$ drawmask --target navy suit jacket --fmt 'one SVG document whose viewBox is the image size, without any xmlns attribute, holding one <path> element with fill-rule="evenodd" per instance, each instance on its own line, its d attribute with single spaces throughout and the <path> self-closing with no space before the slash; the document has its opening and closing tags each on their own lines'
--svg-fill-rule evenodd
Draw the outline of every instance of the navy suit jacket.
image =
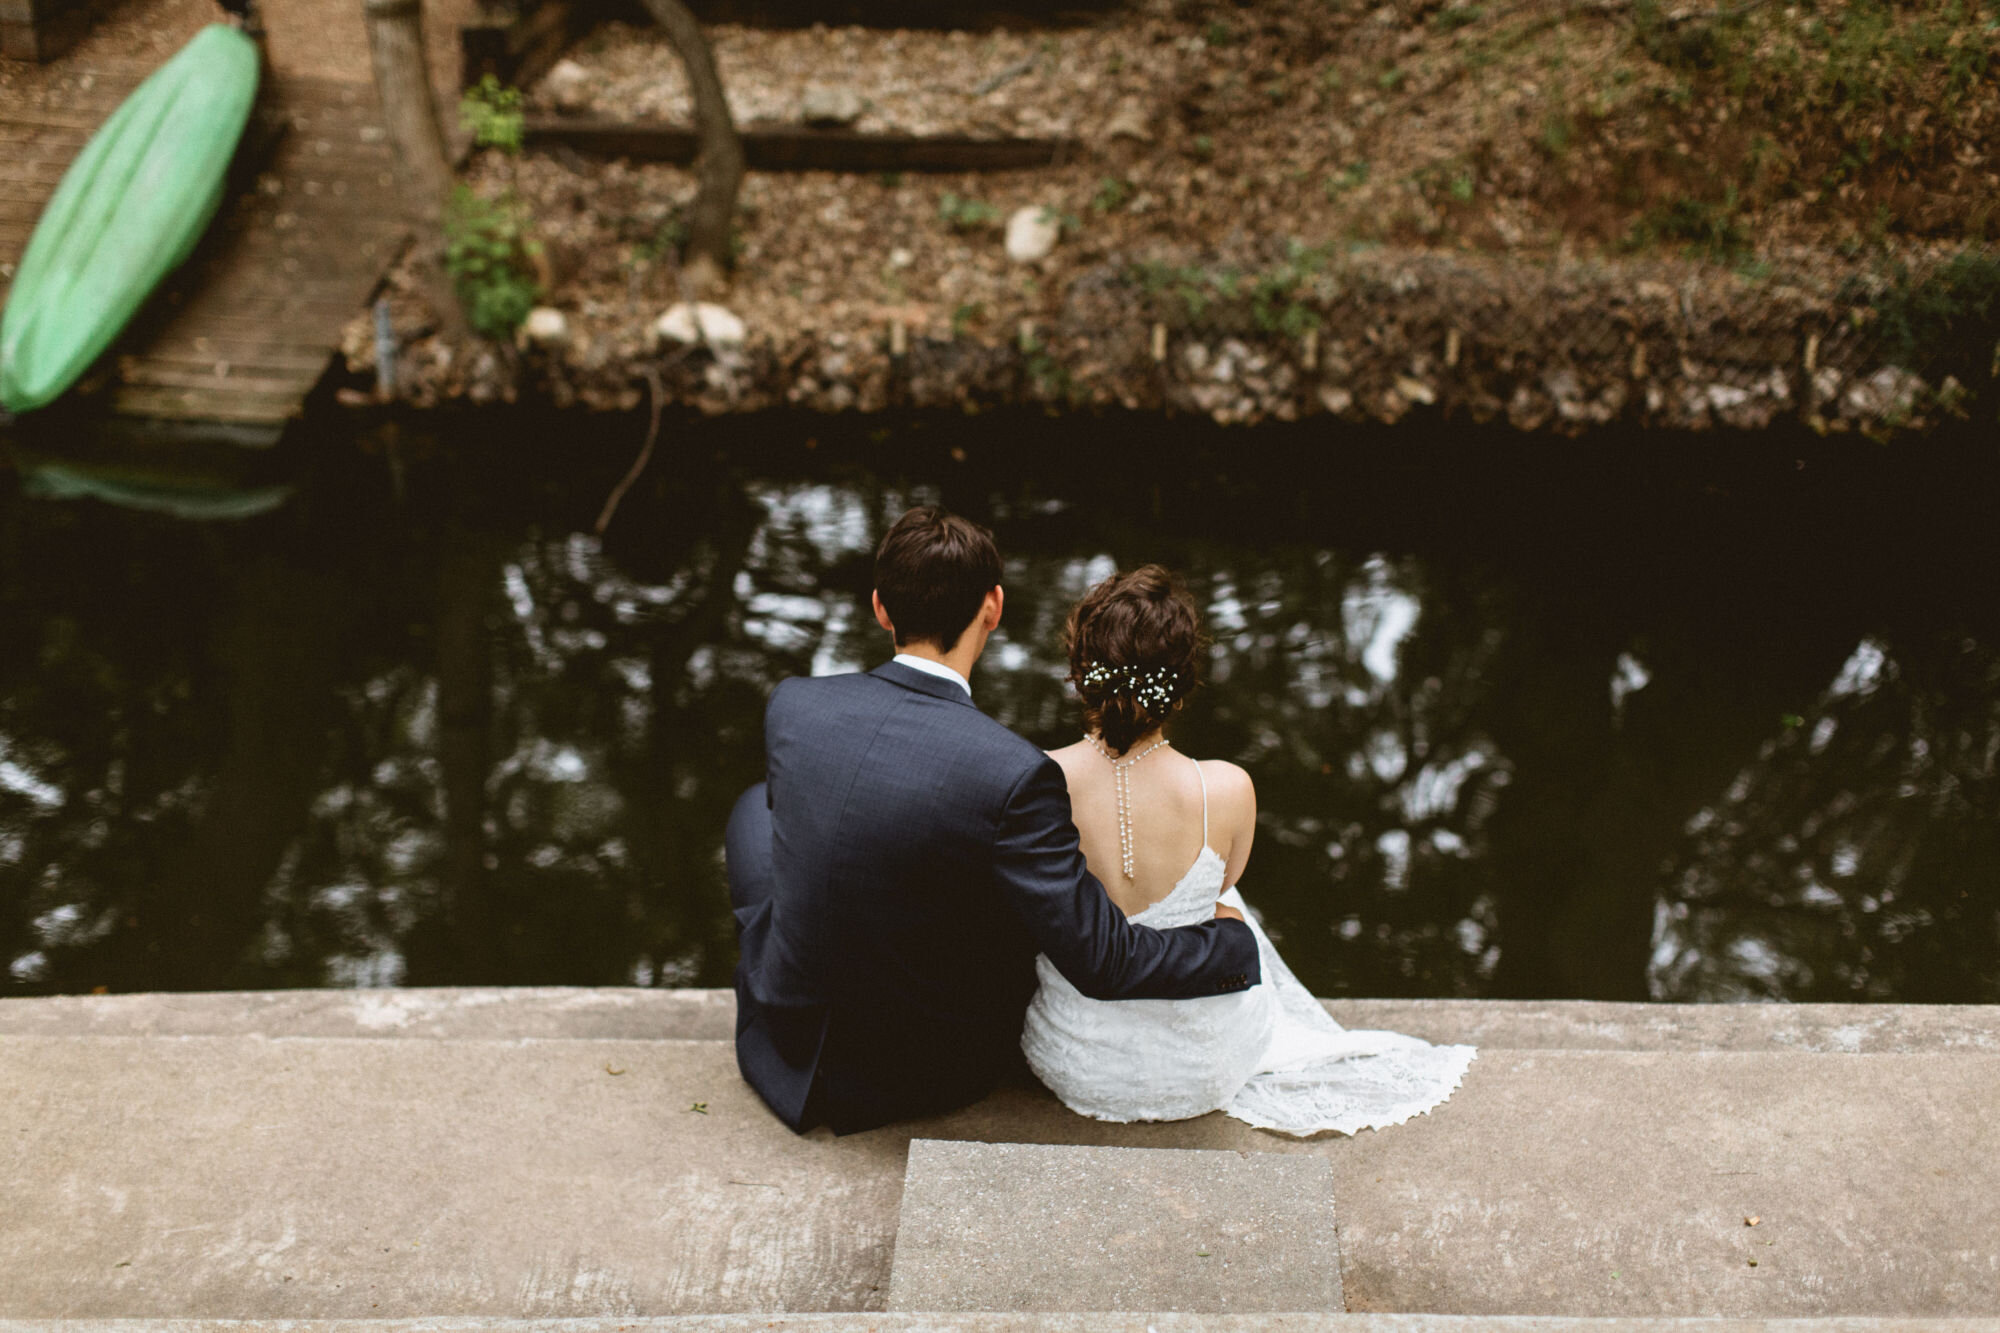
<svg viewBox="0 0 2000 1333">
<path fill-rule="evenodd" d="M 1084 994 L 1100 999 L 1201 997 L 1246 989 L 1261 980 L 1254 936 L 1243 923 L 1226 919 L 1165 931 L 1131 925 L 1086 868 L 1060 767 L 1041 750 L 981 713 L 957 684 L 892 662 L 870 673 L 784 680 L 770 698 L 765 723 L 770 850 L 768 894 L 738 911 L 742 957 L 737 974 L 739 1068 L 775 1112 L 795 1130 L 823 1120 L 842 1133 L 964 1105 L 986 1094 L 1005 1071 L 1020 1065 L 1019 1038 L 1040 951 Z"/>
</svg>

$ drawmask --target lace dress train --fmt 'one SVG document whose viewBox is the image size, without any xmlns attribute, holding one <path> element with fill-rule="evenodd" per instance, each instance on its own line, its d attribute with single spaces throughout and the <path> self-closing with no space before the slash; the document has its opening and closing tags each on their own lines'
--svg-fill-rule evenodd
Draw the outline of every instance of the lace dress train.
<svg viewBox="0 0 2000 1333">
<path fill-rule="evenodd" d="M 1477 1050 L 1466 1045 L 1437 1045 L 1390 1031 L 1348 1030 L 1332 1019 L 1283 962 L 1255 914 L 1233 886 L 1219 899 L 1243 912 L 1258 942 L 1263 980 L 1245 992 L 1186 1000 L 1097 1001 L 1082 996 L 1044 956 L 1037 958 L 1039 986 L 1027 1012 L 1021 1044 L 1032 1071 L 1074 1111 L 1106 1121 L 1182 1119 L 1219 1110 L 1259 1128 L 1300 1136 L 1329 1131 L 1348 1133 L 1400 1124 L 1443 1103 L 1459 1085 Z M 1226 872 L 1224 858 L 1205 845 L 1194 864 L 1166 897 L 1131 918 L 1134 923 L 1165 929 L 1210 920 Z"/>
</svg>

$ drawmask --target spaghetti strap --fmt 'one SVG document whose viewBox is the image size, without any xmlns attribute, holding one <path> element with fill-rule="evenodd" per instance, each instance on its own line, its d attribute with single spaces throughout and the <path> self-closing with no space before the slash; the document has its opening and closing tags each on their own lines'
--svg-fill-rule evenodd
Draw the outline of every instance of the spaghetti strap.
<svg viewBox="0 0 2000 1333">
<path fill-rule="evenodd" d="M 1209 844 L 1208 815 L 1208 796 L 1205 779 L 1199 760 L 1194 760 L 1190 757 L 1192 762 L 1196 764 L 1198 779 L 1201 783 L 1202 799 L 1203 847 L 1207 848 Z"/>
</svg>

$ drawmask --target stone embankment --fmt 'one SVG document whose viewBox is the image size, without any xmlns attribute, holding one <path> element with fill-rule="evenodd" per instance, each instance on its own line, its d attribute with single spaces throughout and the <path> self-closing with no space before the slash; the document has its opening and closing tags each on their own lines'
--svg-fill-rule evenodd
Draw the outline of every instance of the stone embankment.
<svg viewBox="0 0 2000 1333">
<path fill-rule="evenodd" d="M 1290 1329 L 1414 1333 L 1478 1328 L 1841 1329 L 2000 1327 L 2000 1016 L 1985 1007 L 1722 1007 L 1474 1002 L 1331 1002 L 1341 1022 L 1480 1044 L 1482 1054 L 1451 1101 L 1404 1127 L 1295 1141 L 1216 1116 L 1170 1124 L 1112 1126 L 1075 1117 L 1038 1088 L 1010 1087 L 957 1114 L 843 1138 L 788 1133 L 735 1073 L 730 996 L 711 992 L 525 989 L 80 997 L 0 1001 L 0 1180 L 0 1333 L 52 1333 L 125 1319 L 178 1328 L 520 1328 L 730 1330 Z M 1097 1316 L 885 1313 L 912 1139 L 1303 1153 L 1330 1168 L 1347 1313 Z"/>
<path fill-rule="evenodd" d="M 1124 410 L 1204 416 L 1224 425 L 1320 418 L 1330 425 L 1448 420 L 1573 436 L 1614 424 L 1662 431 L 1759 430 L 1779 425 L 1884 436 L 1922 432 L 1984 410 L 2000 348 L 1901 347 L 1884 335 L 1884 308 L 1907 299 L 1833 263 L 1784 281 L 1676 259 L 1531 264 L 1501 257 L 1376 248 L 1302 267 L 1275 260 L 1269 272 L 1153 268 L 1110 261 L 1079 275 L 1043 313 L 985 333 L 958 330 L 937 310 L 920 304 L 843 306 L 821 327 L 793 332 L 748 326 L 724 307 L 670 308 L 656 323 L 603 327 L 540 309 L 522 330 L 520 356 L 431 359 L 420 343 L 396 372 L 416 405 L 534 396 L 565 406 L 634 410 L 656 380 L 667 402 L 713 414 L 799 409 L 817 412 L 982 411 L 1029 404 L 1054 412 Z M 358 321 L 346 341 L 350 374 L 374 375 L 374 341 Z"/>
</svg>

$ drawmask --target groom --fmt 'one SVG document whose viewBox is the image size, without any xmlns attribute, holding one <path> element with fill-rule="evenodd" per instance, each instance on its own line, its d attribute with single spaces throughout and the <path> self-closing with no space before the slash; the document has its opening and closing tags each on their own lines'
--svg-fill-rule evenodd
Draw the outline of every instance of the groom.
<svg viewBox="0 0 2000 1333">
<path fill-rule="evenodd" d="M 726 831 L 727 868 L 742 957 L 736 974 L 738 1067 L 771 1108 L 794 1131 L 825 1123 L 841 1134 L 972 1103 L 1019 1063 L 1019 1037 L 1040 951 L 1085 995 L 1101 999 L 1202 997 L 1247 989 L 1260 980 L 1256 942 L 1237 912 L 1218 905 L 1216 920 L 1164 932 L 1129 924 L 1085 867 L 1061 769 L 1051 758 L 974 707 L 967 677 L 1002 615 L 1001 557 L 985 528 L 931 506 L 906 512 L 876 552 L 874 613 L 897 647 L 895 660 L 869 673 L 781 681 L 766 712 L 767 777 L 739 800 Z"/>
</svg>

